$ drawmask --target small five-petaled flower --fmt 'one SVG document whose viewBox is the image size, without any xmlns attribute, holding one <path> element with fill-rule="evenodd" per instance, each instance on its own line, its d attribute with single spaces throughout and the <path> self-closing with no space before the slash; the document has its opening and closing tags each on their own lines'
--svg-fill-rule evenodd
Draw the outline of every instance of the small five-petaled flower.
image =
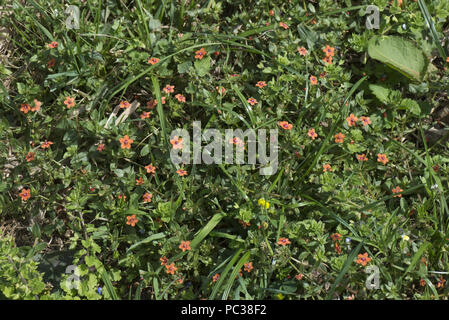
<svg viewBox="0 0 449 320">
<path fill-rule="evenodd" d="M 290 241 L 288 238 L 279 238 L 278 242 L 276 243 L 283 246 L 284 246 L 292 243 Z"/>
<path fill-rule="evenodd" d="M 356 262 L 357 264 L 361 264 L 362 266 L 366 266 L 366 265 L 370 260 L 371 262 L 371 258 L 368 257 L 368 253 L 365 252 L 364 254 L 358 254 L 358 258 Z"/>
<path fill-rule="evenodd" d="M 191 250 L 190 243 L 190 241 L 181 241 L 181 245 L 180 243 L 179 247 L 183 252 L 187 250 Z"/>
<path fill-rule="evenodd" d="M 127 216 L 127 220 L 126 224 L 131 225 L 133 228 L 135 225 L 138 221 L 138 219 L 137 219 L 135 214 L 134 214 L 130 216 Z"/>
</svg>

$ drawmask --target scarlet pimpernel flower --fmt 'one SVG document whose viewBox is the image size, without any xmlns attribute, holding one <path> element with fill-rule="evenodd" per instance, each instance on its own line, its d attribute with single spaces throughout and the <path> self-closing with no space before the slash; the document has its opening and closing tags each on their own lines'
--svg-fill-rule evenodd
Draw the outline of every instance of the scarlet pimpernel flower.
<svg viewBox="0 0 449 320">
<path fill-rule="evenodd" d="M 202 48 L 194 53 L 197 55 L 195 55 L 195 59 L 199 59 L 201 60 L 207 53 L 204 48 Z"/>
<path fill-rule="evenodd" d="M 133 228 L 135 225 L 138 221 L 138 219 L 137 219 L 135 214 L 134 214 L 130 216 L 127 216 L 127 220 L 126 224 L 131 225 Z"/>
<path fill-rule="evenodd" d="M 308 136 L 312 138 L 312 140 L 313 140 L 318 137 L 317 133 L 316 133 L 314 128 L 312 128 L 308 130 Z"/>
<path fill-rule="evenodd" d="M 294 126 L 286 121 L 282 121 L 278 123 L 280 127 L 284 129 L 285 130 L 291 130 L 293 127 Z"/>
<path fill-rule="evenodd" d="M 377 160 L 378 162 L 382 162 L 384 165 L 389 162 L 388 158 L 387 158 L 386 154 L 379 154 L 381 153 L 377 154 L 378 159 Z"/>
<path fill-rule="evenodd" d="M 132 139 L 127 135 L 123 136 L 125 137 L 119 139 L 119 140 L 121 144 L 121 148 L 124 149 L 129 149 L 131 148 L 131 144 L 135 141 Z"/>
<path fill-rule="evenodd" d="M 356 154 L 357 160 L 362 161 L 368 161 L 368 159 L 365 154 L 358 154 L 357 156 Z"/>
<path fill-rule="evenodd" d="M 183 139 L 177 136 L 174 137 L 174 138 L 170 140 L 170 142 L 172 145 L 173 149 L 182 149 L 183 147 Z"/>
<path fill-rule="evenodd" d="M 355 126 L 358 119 L 355 115 L 351 113 L 349 117 L 346 118 L 346 120 L 348 124 L 348 126 Z"/>
<path fill-rule="evenodd" d="M 312 75 L 311 77 L 310 75 L 310 81 L 312 85 L 317 85 L 318 82 L 316 77 Z"/>
<path fill-rule="evenodd" d="M 29 162 L 33 160 L 34 160 L 35 154 L 34 152 L 28 152 L 25 158 L 26 158 L 27 162 Z"/>
<path fill-rule="evenodd" d="M 30 197 L 31 196 L 30 193 L 30 189 L 23 188 L 19 194 L 20 198 L 21 196 L 22 201 L 27 201 Z"/>
<path fill-rule="evenodd" d="M 180 169 L 179 169 L 175 172 L 177 172 L 179 176 L 184 176 L 188 174 L 186 170 Z"/>
<path fill-rule="evenodd" d="M 251 272 L 252 269 L 253 271 L 253 263 L 251 262 L 247 262 L 249 263 L 244 263 L 244 271 Z"/>
<path fill-rule="evenodd" d="M 74 103 L 75 98 L 67 96 L 64 102 L 64 104 L 68 107 L 66 108 L 70 108 L 74 106 L 75 106 L 75 101 Z"/>
<path fill-rule="evenodd" d="M 168 94 L 173 93 L 174 91 L 174 86 L 167 84 L 163 89 L 164 92 Z"/>
<path fill-rule="evenodd" d="M 155 168 L 152 164 L 148 164 L 150 165 L 145 166 L 145 169 L 147 170 L 147 174 L 148 173 L 156 174 L 155 173 L 156 166 Z"/>
<path fill-rule="evenodd" d="M 187 250 L 191 250 L 190 243 L 190 241 L 181 241 L 181 245 L 180 243 L 179 247 L 183 252 Z"/>
<path fill-rule="evenodd" d="M 403 192 L 403 188 L 402 190 L 399 186 L 396 186 L 396 187 L 392 189 L 392 192 L 397 195 L 394 195 L 394 197 L 400 197 L 398 198 L 402 197 L 402 194 L 399 193 Z"/>
<path fill-rule="evenodd" d="M 46 149 L 46 148 L 50 148 L 50 147 L 53 143 L 53 142 L 45 140 L 41 145 L 41 148 Z"/>
<path fill-rule="evenodd" d="M 368 257 L 368 253 L 365 252 L 364 254 L 358 254 L 358 258 L 356 262 L 357 264 L 361 264 L 362 266 L 366 266 L 366 265 L 370 260 L 371 262 L 371 258 Z"/>
<path fill-rule="evenodd" d="M 268 85 L 266 83 L 265 81 L 258 81 L 256 84 L 257 87 L 262 88 Z"/>
<path fill-rule="evenodd" d="M 326 56 L 330 57 L 328 56 L 334 56 L 334 48 L 329 46 L 330 45 L 326 45 L 326 46 L 323 50 L 323 51 L 326 55 Z"/>
<path fill-rule="evenodd" d="M 148 61 L 149 64 L 153 65 L 159 62 L 161 60 L 158 58 L 149 58 Z"/>
<path fill-rule="evenodd" d="M 335 135 L 334 134 L 335 142 L 338 143 L 343 143 L 345 136 L 345 135 L 340 132 L 341 133 L 339 133 Z"/>
<path fill-rule="evenodd" d="M 300 55 L 305 56 L 307 55 L 308 51 L 303 47 L 298 47 L 297 50 L 298 51 Z"/>
<path fill-rule="evenodd" d="M 166 268 L 166 272 L 167 274 L 171 274 L 174 275 L 174 274 L 177 270 L 179 268 L 175 267 L 174 263 L 169 264 L 171 265 L 166 264 L 165 266 Z"/>
<path fill-rule="evenodd" d="M 279 238 L 278 242 L 276 243 L 283 246 L 284 246 L 292 243 L 290 241 L 288 238 Z"/>
<path fill-rule="evenodd" d="M 152 199 L 153 195 L 150 193 L 145 193 L 142 197 L 144 200 L 144 202 L 149 203 L 153 200 Z"/>
<path fill-rule="evenodd" d="M 176 96 L 175 94 L 175 98 L 180 102 L 186 102 L 186 98 L 181 94 L 177 94 Z"/>
</svg>

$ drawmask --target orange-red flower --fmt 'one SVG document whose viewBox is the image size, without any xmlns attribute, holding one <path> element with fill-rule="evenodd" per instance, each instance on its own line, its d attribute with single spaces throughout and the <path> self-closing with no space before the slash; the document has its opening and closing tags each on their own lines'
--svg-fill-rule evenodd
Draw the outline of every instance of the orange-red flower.
<svg viewBox="0 0 449 320">
<path fill-rule="evenodd" d="M 253 266 L 252 262 L 247 262 L 249 263 L 244 263 L 244 271 L 251 272 L 252 268 L 253 270 Z"/>
<path fill-rule="evenodd" d="M 332 56 L 327 56 L 323 58 L 322 61 L 328 64 L 332 64 Z"/>
<path fill-rule="evenodd" d="M 66 108 L 70 108 L 74 106 L 75 106 L 75 101 L 74 103 L 75 98 L 74 98 L 67 96 L 65 102 L 64 100 L 64 104 L 68 107 Z"/>
<path fill-rule="evenodd" d="M 126 198 L 126 195 L 122 194 L 120 194 L 116 197 L 120 200 L 122 200 L 120 199 L 126 200 L 127 196 Z"/>
<path fill-rule="evenodd" d="M 312 75 L 311 77 L 310 75 L 310 81 L 312 85 L 317 85 L 317 78 L 316 77 Z"/>
<path fill-rule="evenodd" d="M 179 169 L 175 172 L 177 172 L 179 176 L 184 176 L 188 174 L 186 170 L 180 169 Z"/>
<path fill-rule="evenodd" d="M 294 126 L 286 121 L 282 121 L 278 123 L 280 127 L 281 126 L 284 130 L 291 130 L 293 127 Z"/>
<path fill-rule="evenodd" d="M 340 254 L 341 254 L 341 248 L 339 243 L 337 242 L 335 242 L 335 248 L 337 253 Z"/>
<path fill-rule="evenodd" d="M 305 56 L 307 55 L 308 51 L 303 47 L 298 47 L 297 50 L 298 51 L 300 55 Z"/>
<path fill-rule="evenodd" d="M 295 279 L 299 280 L 303 280 L 302 279 L 304 275 L 300 273 L 300 274 L 295 275 Z"/>
<path fill-rule="evenodd" d="M 55 66 L 56 62 L 57 61 L 53 58 L 51 58 L 47 63 L 48 68 L 51 68 Z"/>
<path fill-rule="evenodd" d="M 23 188 L 19 194 L 20 198 L 21 196 L 22 201 L 27 201 L 30 197 L 30 189 L 27 189 Z"/>
<path fill-rule="evenodd" d="M 41 148 L 45 149 L 50 147 L 53 143 L 53 142 L 45 140 L 41 145 Z"/>
<path fill-rule="evenodd" d="M 139 177 L 139 179 L 136 179 L 136 185 L 142 185 L 143 183 L 144 182 L 142 177 Z"/>
<path fill-rule="evenodd" d="M 146 193 L 141 197 L 145 200 L 143 201 L 146 202 L 150 203 L 152 200 L 153 195 L 150 193 Z"/>
<path fill-rule="evenodd" d="M 308 136 L 312 138 L 312 140 L 313 140 L 318 137 L 317 133 L 316 133 L 314 128 L 312 128 L 308 130 Z"/>
<path fill-rule="evenodd" d="M 335 142 L 338 143 L 343 143 L 345 136 L 345 135 L 340 132 L 341 133 L 339 133 L 335 135 L 334 134 Z"/>
<path fill-rule="evenodd" d="M 358 254 L 358 258 L 356 262 L 357 264 L 361 264 L 362 266 L 366 266 L 366 265 L 370 260 L 371 262 L 371 258 L 368 257 L 368 253 L 365 252 L 364 254 Z"/>
<path fill-rule="evenodd" d="M 289 27 L 286 23 L 282 22 L 281 21 L 279 25 L 285 29 L 288 29 Z"/>
<path fill-rule="evenodd" d="M 272 10 L 269 10 L 269 15 L 272 16 L 275 14 L 274 10 L 270 9 Z"/>
<path fill-rule="evenodd" d="M 219 93 L 220 94 L 222 95 L 226 93 L 226 89 L 224 87 L 220 86 L 221 87 L 216 87 L 216 88 Z"/>
<path fill-rule="evenodd" d="M 152 109 L 156 106 L 157 102 L 155 100 L 151 99 L 151 100 L 147 102 L 147 108 Z"/>
<path fill-rule="evenodd" d="M 229 143 L 240 146 L 244 146 L 244 141 L 242 140 L 238 137 L 234 137 L 230 139 L 229 142 Z"/>
<path fill-rule="evenodd" d="M 326 55 L 327 56 L 334 56 L 334 48 L 329 46 L 330 45 L 326 45 L 326 46 L 323 50 L 323 51 Z"/>
<path fill-rule="evenodd" d="M 279 238 L 278 242 L 276 243 L 283 246 L 290 244 L 291 244 L 291 243 L 288 238 Z"/>
<path fill-rule="evenodd" d="M 34 152 L 28 152 L 25 158 L 26 158 L 27 162 L 29 162 L 33 160 L 34 160 L 35 154 Z"/>
<path fill-rule="evenodd" d="M 180 102 L 186 102 L 186 98 L 181 94 L 177 94 L 176 96 L 175 94 L 175 98 Z"/>
<path fill-rule="evenodd" d="M 389 162 L 388 158 L 387 158 L 386 154 L 379 154 L 381 153 L 377 154 L 378 159 L 377 160 L 378 162 L 382 162 L 384 165 L 388 162 Z"/>
<path fill-rule="evenodd" d="M 257 87 L 262 88 L 268 85 L 266 83 L 265 81 L 258 81 L 256 85 Z"/>
<path fill-rule="evenodd" d="M 257 100 L 251 97 L 252 98 L 248 98 L 248 100 L 247 100 L 249 104 L 253 105 L 258 103 Z"/>
<path fill-rule="evenodd" d="M 137 219 L 135 214 L 134 214 L 130 216 L 127 216 L 127 220 L 126 224 L 131 225 L 133 228 L 135 225 L 138 221 L 138 219 Z"/>
<path fill-rule="evenodd" d="M 131 148 L 131 144 L 135 141 L 133 139 L 129 139 L 131 138 L 127 135 L 123 136 L 125 137 L 119 139 L 119 140 L 121 144 L 121 148 L 124 149 L 129 149 Z"/>
<path fill-rule="evenodd" d="M 57 48 L 58 46 L 58 42 L 55 41 L 51 42 L 49 45 L 48 43 L 48 47 L 53 48 Z"/>
<path fill-rule="evenodd" d="M 41 102 L 36 99 L 34 99 L 34 107 L 31 108 L 31 111 L 35 112 L 40 111 L 40 107 L 42 104 L 42 102 Z"/>
<path fill-rule="evenodd" d="M 171 274 L 174 275 L 174 274 L 177 270 L 179 268 L 175 267 L 174 263 L 169 264 L 171 265 L 166 264 L 165 266 L 166 268 L 166 272 L 167 274 Z"/>
<path fill-rule="evenodd" d="M 21 104 L 20 111 L 21 111 L 26 114 L 27 113 L 30 111 L 31 111 L 31 106 L 28 104 Z"/>
<path fill-rule="evenodd" d="M 173 149 L 182 149 L 183 147 L 183 139 L 177 136 L 174 137 L 174 138 L 170 140 L 170 142 L 172 145 Z"/>
<path fill-rule="evenodd" d="M 156 166 L 155 168 L 152 164 L 148 164 L 150 165 L 145 166 L 145 169 L 147 170 L 147 174 L 148 173 L 156 174 L 155 173 Z"/>
<path fill-rule="evenodd" d="M 152 66 L 153 65 L 159 62 L 161 60 L 158 58 L 149 58 L 148 60 L 148 64 L 149 62 Z"/>
<path fill-rule="evenodd" d="M 357 156 L 356 154 L 357 160 L 362 161 L 368 161 L 368 159 L 365 154 L 358 154 Z"/>
<path fill-rule="evenodd" d="M 140 116 L 141 119 L 145 119 L 150 118 L 151 112 L 143 112 Z"/>
<path fill-rule="evenodd" d="M 191 250 L 190 243 L 190 241 L 181 241 L 181 245 L 180 243 L 179 247 L 183 252 L 187 250 Z"/>
<path fill-rule="evenodd" d="M 166 97 L 161 97 L 161 104 L 165 104 L 166 102 Z M 157 99 L 154 100 L 155 104 L 159 103 L 157 101 Z"/>
<path fill-rule="evenodd" d="M 121 101 L 120 104 L 120 108 L 128 109 L 131 105 L 128 101 Z"/>
<path fill-rule="evenodd" d="M 168 94 L 173 93 L 174 91 L 174 87 L 176 86 L 172 86 L 168 84 L 163 88 L 163 91 Z"/>
<path fill-rule="evenodd" d="M 98 144 L 97 149 L 100 153 L 104 148 L 105 146 L 105 144 L 101 143 L 99 144 Z"/>
<path fill-rule="evenodd" d="M 449 57 L 447 57 L 446 62 L 449 62 Z"/>
<path fill-rule="evenodd" d="M 196 54 L 195 57 L 197 59 L 201 59 L 208 53 L 203 49 L 205 48 L 202 48 L 194 53 Z"/>
<path fill-rule="evenodd" d="M 348 124 L 348 126 L 356 126 L 356 123 L 358 119 L 355 115 L 351 113 L 349 117 L 346 118 L 346 120 Z"/>
<path fill-rule="evenodd" d="M 161 264 L 162 265 L 166 265 L 168 262 L 168 258 L 167 258 L 164 256 L 160 258 Z"/>
<path fill-rule="evenodd" d="M 423 288 L 426 284 L 426 281 L 423 279 L 420 280 L 420 284 Z"/>
<path fill-rule="evenodd" d="M 440 275 L 440 279 L 437 284 L 437 288 L 444 288 L 444 283 L 447 281 L 441 276 Z"/>
<path fill-rule="evenodd" d="M 402 193 L 401 195 L 400 193 L 403 192 L 403 188 L 402 190 L 399 186 L 396 186 L 396 187 L 392 189 L 392 192 L 395 194 L 399 193 L 399 194 L 394 196 L 395 197 L 402 197 Z"/>
<path fill-rule="evenodd" d="M 330 165 L 328 164 L 324 164 L 323 167 L 323 172 L 332 171 L 332 169 Z"/>
<path fill-rule="evenodd" d="M 340 241 L 342 237 L 342 235 L 338 233 L 335 233 L 330 236 L 333 241 Z"/>
<path fill-rule="evenodd" d="M 218 281 L 219 277 L 220 279 L 220 274 L 216 273 L 218 274 L 216 274 L 212 277 L 212 281 L 214 282 Z"/>
<path fill-rule="evenodd" d="M 362 122 L 364 126 L 366 126 L 372 123 L 371 122 L 371 121 L 369 117 L 362 116 L 360 119 Z"/>
</svg>

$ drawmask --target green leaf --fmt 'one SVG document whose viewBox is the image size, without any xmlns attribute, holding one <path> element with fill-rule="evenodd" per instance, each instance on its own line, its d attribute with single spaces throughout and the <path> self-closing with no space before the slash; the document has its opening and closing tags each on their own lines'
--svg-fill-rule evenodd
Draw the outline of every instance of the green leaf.
<svg viewBox="0 0 449 320">
<path fill-rule="evenodd" d="M 192 65 L 193 64 L 189 61 L 186 61 L 186 62 L 179 64 L 178 64 L 177 68 L 179 73 L 181 74 L 185 73 L 189 70 Z"/>
<path fill-rule="evenodd" d="M 375 36 L 369 41 L 368 48 L 368 53 L 370 57 L 379 61 L 398 71 L 413 80 L 420 81 L 424 78 L 428 65 L 428 61 L 423 52 L 423 51 L 416 47 L 412 42 L 396 36 L 382 36 L 384 37 Z"/>
<path fill-rule="evenodd" d="M 201 77 L 204 76 L 209 73 L 210 65 L 210 58 L 211 57 L 207 56 L 206 57 L 200 60 L 196 60 L 194 64 L 199 76 Z"/>
<path fill-rule="evenodd" d="M 142 156 L 142 157 L 147 155 L 150 151 L 150 145 L 148 144 L 146 145 L 141 149 L 140 156 Z"/>
<path fill-rule="evenodd" d="M 215 227 L 221 220 L 225 215 L 224 213 L 218 213 L 220 214 L 215 214 L 207 224 L 200 230 L 192 241 L 191 243 L 191 247 L 192 249 L 196 247 Z"/>
<path fill-rule="evenodd" d="M 127 252 L 128 252 L 141 245 L 145 243 L 146 243 L 164 238 L 165 238 L 166 235 L 165 234 L 161 232 L 162 233 L 153 234 L 150 236 L 134 244 L 130 247 L 128 248 Z"/>
<path fill-rule="evenodd" d="M 414 115 L 419 116 L 421 112 L 421 110 L 419 104 L 415 101 L 411 99 L 406 98 L 401 101 L 400 107 L 410 112 Z"/>
</svg>

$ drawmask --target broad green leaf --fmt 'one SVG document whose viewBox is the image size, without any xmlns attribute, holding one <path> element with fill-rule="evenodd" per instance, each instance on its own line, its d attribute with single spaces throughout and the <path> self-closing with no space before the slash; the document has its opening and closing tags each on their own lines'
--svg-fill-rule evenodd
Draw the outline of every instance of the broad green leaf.
<svg viewBox="0 0 449 320">
<path fill-rule="evenodd" d="M 199 76 L 201 77 L 206 75 L 209 71 L 210 67 L 210 58 L 211 57 L 207 56 L 206 57 L 200 60 L 196 60 L 194 64 Z"/>
<path fill-rule="evenodd" d="M 384 37 L 375 36 L 369 41 L 368 48 L 368 55 L 372 58 L 382 62 L 412 79 L 420 82 L 424 77 L 429 63 L 422 50 L 418 48 L 411 42 L 405 39 L 395 36 L 382 36 Z"/>
</svg>

